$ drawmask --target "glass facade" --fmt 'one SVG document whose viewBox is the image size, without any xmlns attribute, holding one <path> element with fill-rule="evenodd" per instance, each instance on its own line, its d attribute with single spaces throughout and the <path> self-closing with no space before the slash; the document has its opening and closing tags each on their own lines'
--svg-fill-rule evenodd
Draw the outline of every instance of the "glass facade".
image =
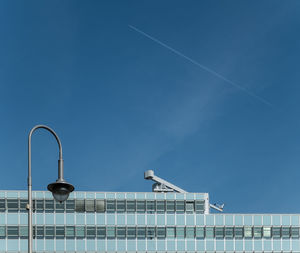
<svg viewBox="0 0 300 253">
<path fill-rule="evenodd" d="M 62 253 L 105 252 L 236 252 L 300 252 L 300 215 L 294 214 L 225 214 L 221 213 L 209 214 L 207 208 L 208 204 L 208 193 L 134 193 L 76 192 L 71 194 L 69 200 L 62 204 L 58 203 L 53 200 L 51 193 L 37 190 L 33 195 L 34 200 L 33 227 L 33 244 L 34 252 L 58 252 Z M 0 252 L 27 252 L 27 241 L 28 237 L 27 224 L 27 191 L 0 191 Z"/>
</svg>

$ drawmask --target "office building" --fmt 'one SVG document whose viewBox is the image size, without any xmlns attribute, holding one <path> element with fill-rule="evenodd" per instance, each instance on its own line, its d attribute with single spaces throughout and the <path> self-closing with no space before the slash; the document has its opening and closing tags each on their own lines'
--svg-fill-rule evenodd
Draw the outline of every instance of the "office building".
<svg viewBox="0 0 300 253">
<path fill-rule="evenodd" d="M 194 193 L 180 192 L 181 188 L 175 189 L 165 181 L 157 182 L 153 187 L 154 192 L 73 192 L 65 203 L 55 202 L 50 192 L 42 191 L 33 191 L 34 207 L 33 221 L 34 227 L 33 251 L 41 253 L 57 252 L 64 253 L 87 252 L 91 253 L 100 252 L 202 252 L 250 252 L 300 252 L 299 228 L 300 224 L 300 215 L 296 214 L 228 214 L 219 212 L 215 213 L 209 212 L 212 207 L 222 209 L 222 207 L 210 205 L 208 193 Z M 27 224 L 27 191 L 0 191 L 0 252 L 27 252 L 28 229 Z"/>
</svg>

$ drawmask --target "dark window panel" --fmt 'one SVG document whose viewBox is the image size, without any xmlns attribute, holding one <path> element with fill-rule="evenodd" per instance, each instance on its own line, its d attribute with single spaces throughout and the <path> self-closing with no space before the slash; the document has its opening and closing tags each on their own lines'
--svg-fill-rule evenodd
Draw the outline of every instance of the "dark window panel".
<svg viewBox="0 0 300 253">
<path fill-rule="evenodd" d="M 290 227 L 282 227 L 282 237 L 283 239 L 287 239 L 290 238 Z"/>
<path fill-rule="evenodd" d="M 19 237 L 19 231 L 18 226 L 7 226 L 7 237 L 10 239 L 15 239 Z"/>
<path fill-rule="evenodd" d="M 126 235 L 126 227 L 117 227 L 116 231 L 117 235 L 117 238 L 120 239 L 125 239 Z"/>
<path fill-rule="evenodd" d="M 148 227 L 146 228 L 147 232 L 147 237 L 148 239 L 152 239 L 155 238 L 156 234 L 155 233 L 155 227 Z"/>
<path fill-rule="evenodd" d="M 76 199 L 75 202 L 75 211 L 78 212 L 85 212 L 85 209 L 84 200 L 80 199 Z"/>
<path fill-rule="evenodd" d="M 156 201 L 156 209 L 158 213 L 164 213 L 165 211 L 165 201 L 163 200 L 160 200 Z"/>
<path fill-rule="evenodd" d="M 20 199 L 19 201 L 20 203 L 19 204 L 19 208 L 20 212 L 28 212 L 27 208 L 26 208 L 28 201 L 29 200 L 24 199 Z"/>
<path fill-rule="evenodd" d="M 178 200 L 176 202 L 176 212 L 179 213 L 184 213 L 185 209 L 184 206 L 185 208 L 184 201 Z"/>
<path fill-rule="evenodd" d="M 6 203 L 5 199 L 0 199 L 0 212 L 5 212 L 6 208 Z"/>
<path fill-rule="evenodd" d="M 145 227 L 137 227 L 137 238 L 142 239 L 144 239 L 146 236 L 146 231 Z"/>
<path fill-rule="evenodd" d="M 127 238 L 130 239 L 135 239 L 136 237 L 136 228 L 134 227 L 127 227 Z"/>
<path fill-rule="evenodd" d="M 35 201 L 36 207 L 35 206 L 36 212 L 42 213 L 40 212 L 44 212 L 44 200 L 38 199 L 40 200 L 37 200 Z"/>
<path fill-rule="evenodd" d="M 127 212 L 136 212 L 136 201 L 134 200 L 127 200 L 126 207 Z"/>
<path fill-rule="evenodd" d="M 137 212 L 143 213 L 144 211 L 145 213 L 146 206 L 145 201 L 139 200 L 137 202 Z"/>
<path fill-rule="evenodd" d="M 65 202 L 59 203 L 61 202 L 55 201 L 55 209 L 56 213 L 63 213 L 65 210 Z"/>
<path fill-rule="evenodd" d="M 86 229 L 86 234 L 87 238 L 95 238 L 96 236 L 96 230 L 95 226 L 87 226 Z"/>
<path fill-rule="evenodd" d="M 106 200 L 106 211 L 112 213 L 110 212 L 115 212 L 116 210 L 116 205 L 115 200 Z"/>
<path fill-rule="evenodd" d="M 146 208 L 148 213 L 154 213 L 156 208 L 155 207 L 155 201 L 153 200 L 149 200 L 147 201 L 146 202 Z"/>
<path fill-rule="evenodd" d="M 225 227 L 225 238 L 228 238 L 229 239 L 234 237 L 234 228 L 232 227 Z"/>
<path fill-rule="evenodd" d="M 85 211 L 88 212 L 95 212 L 95 201 L 90 199 L 86 199 L 85 202 Z"/>
<path fill-rule="evenodd" d="M 164 227 L 157 227 L 157 238 L 160 239 L 164 239 L 166 236 L 166 228 Z"/>
<path fill-rule="evenodd" d="M 117 213 L 118 212 L 120 213 L 125 212 L 125 200 L 117 200 L 116 205 L 117 209 Z"/>
<path fill-rule="evenodd" d="M 73 199 L 68 199 L 66 202 L 66 212 L 71 213 L 75 211 L 75 200 Z"/>
<path fill-rule="evenodd" d="M 54 200 L 52 200 L 46 199 L 45 202 L 45 212 L 48 213 L 53 213 L 54 211 Z"/>
<path fill-rule="evenodd" d="M 224 228 L 222 227 L 215 227 L 215 237 L 220 239 L 223 238 L 224 238 Z"/>
<path fill-rule="evenodd" d="M 63 226 L 56 226 L 56 238 L 60 239 L 64 238 L 65 234 L 65 227 Z"/>
<path fill-rule="evenodd" d="M 44 238 L 44 226 L 37 226 L 36 229 L 36 238 L 40 239 Z"/>
<path fill-rule="evenodd" d="M 234 234 L 235 238 L 239 239 L 243 238 L 243 227 L 235 227 L 234 230 Z"/>
<path fill-rule="evenodd" d="M 19 208 L 18 203 L 18 199 L 7 199 L 7 206 L 8 212 L 18 212 Z"/>
<path fill-rule="evenodd" d="M 106 236 L 106 227 L 102 226 L 104 227 L 97 227 L 97 238 L 104 239 Z"/>
<path fill-rule="evenodd" d="M 175 212 L 175 201 L 166 201 L 166 210 L 168 213 L 172 213 Z"/>
<path fill-rule="evenodd" d="M 195 201 L 195 209 L 196 213 L 202 213 L 202 214 L 204 213 L 205 205 L 205 201 L 203 200 L 199 200 Z"/>
<path fill-rule="evenodd" d="M 96 200 L 96 212 L 105 212 L 105 201 L 103 200 Z"/>
</svg>

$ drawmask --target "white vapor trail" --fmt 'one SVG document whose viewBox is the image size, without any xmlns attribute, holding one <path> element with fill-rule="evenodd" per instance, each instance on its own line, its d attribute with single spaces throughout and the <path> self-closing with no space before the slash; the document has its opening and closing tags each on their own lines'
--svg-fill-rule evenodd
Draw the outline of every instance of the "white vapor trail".
<svg viewBox="0 0 300 253">
<path fill-rule="evenodd" d="M 244 87 L 230 80 L 222 75 L 211 69 L 201 64 L 195 60 L 189 57 L 177 50 L 150 35 L 135 27 L 131 25 L 128 25 L 131 29 L 146 37 L 160 45 L 174 53 L 179 56 L 185 59 L 195 65 L 206 71 L 238 89 L 244 92 L 250 96 L 258 100 L 268 106 L 272 107 L 273 105 L 269 102 L 263 98 L 254 93 L 250 91 Z"/>
</svg>

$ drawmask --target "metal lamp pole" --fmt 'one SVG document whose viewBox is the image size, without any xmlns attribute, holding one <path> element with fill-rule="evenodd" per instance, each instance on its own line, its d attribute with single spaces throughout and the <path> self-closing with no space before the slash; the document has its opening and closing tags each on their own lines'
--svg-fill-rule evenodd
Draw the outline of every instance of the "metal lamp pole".
<svg viewBox="0 0 300 253">
<path fill-rule="evenodd" d="M 41 128 L 48 130 L 55 138 L 59 146 L 58 174 L 58 178 L 55 182 L 48 185 L 48 190 L 52 192 L 53 196 L 56 201 L 62 202 L 66 200 L 71 192 L 74 190 L 74 186 L 66 182 L 63 177 L 63 165 L 62 146 L 60 140 L 57 135 L 52 129 L 47 126 L 43 125 L 38 125 L 33 127 L 30 132 L 28 138 L 28 202 L 27 206 L 28 212 L 28 253 L 32 253 L 32 241 L 33 235 L 32 230 L 33 232 L 32 225 L 32 187 L 31 164 L 31 138 L 34 131 Z"/>
</svg>

